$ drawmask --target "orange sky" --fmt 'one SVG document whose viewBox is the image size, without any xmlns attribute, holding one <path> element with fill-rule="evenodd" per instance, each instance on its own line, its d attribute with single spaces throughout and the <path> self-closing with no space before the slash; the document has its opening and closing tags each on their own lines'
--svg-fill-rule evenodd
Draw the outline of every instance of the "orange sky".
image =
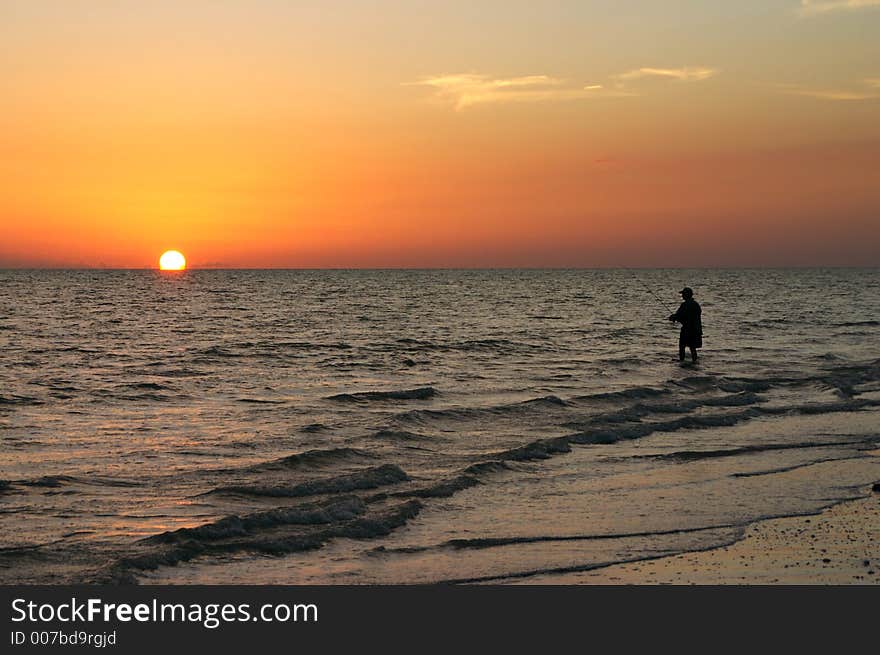
<svg viewBox="0 0 880 655">
<path fill-rule="evenodd" d="M 174 3 L 11 0 L 0 5 L 0 72 L 5 102 L 0 116 L 0 266 L 154 267 L 162 251 L 173 247 L 185 253 L 191 266 L 250 267 L 627 266 L 880 265 L 880 2 L 770 0 L 736 2 L 459 2 L 289 3 L 273 0 Z"/>
</svg>

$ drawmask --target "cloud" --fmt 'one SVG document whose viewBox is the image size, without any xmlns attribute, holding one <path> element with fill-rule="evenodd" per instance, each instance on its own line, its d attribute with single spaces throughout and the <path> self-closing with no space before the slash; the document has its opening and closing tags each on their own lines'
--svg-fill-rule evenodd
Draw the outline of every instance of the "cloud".
<svg viewBox="0 0 880 655">
<path fill-rule="evenodd" d="M 627 81 L 639 79 L 647 77 L 655 77 L 668 78 L 683 81 L 702 81 L 710 78 L 721 72 L 717 69 L 704 67 L 660 68 L 646 68 L 632 70 L 615 76 L 617 80 L 623 81 Z"/>
<path fill-rule="evenodd" d="M 436 97 L 451 103 L 457 111 L 481 104 L 521 102 L 542 102 L 606 97 L 629 97 L 641 95 L 636 91 L 627 87 L 626 82 L 646 77 L 657 77 L 689 82 L 705 80 L 719 73 L 718 69 L 703 67 L 668 68 L 641 68 L 618 75 L 610 76 L 611 86 L 602 84 L 576 85 L 565 80 L 547 75 L 533 75 L 504 78 L 494 78 L 485 74 L 469 73 L 445 74 L 427 77 L 406 85 L 427 86 L 433 89 Z"/>
<path fill-rule="evenodd" d="M 521 102 L 543 102 L 605 96 L 627 96 L 636 94 L 620 91 L 606 91 L 603 85 L 575 86 L 563 80 L 546 75 L 534 75 L 506 78 L 495 78 L 485 75 L 473 73 L 458 73 L 428 77 L 410 84 L 433 87 L 437 96 L 452 103 L 458 111 L 479 104 Z"/>
<path fill-rule="evenodd" d="M 811 97 L 828 100 L 847 101 L 870 99 L 880 97 L 876 94 L 834 90 L 791 89 L 785 92 L 790 94 Z"/>
<path fill-rule="evenodd" d="M 829 13 L 828 12 L 854 10 L 875 7 L 880 7 L 880 0 L 801 0 L 801 4 L 799 10 L 800 15 L 805 16 L 811 16 Z"/>
<path fill-rule="evenodd" d="M 825 100 L 836 101 L 859 101 L 880 98 L 880 79 L 865 79 L 862 84 L 868 89 L 846 90 L 836 89 L 812 89 L 793 84 L 779 85 L 782 93 L 793 95 L 797 95 Z M 877 89 L 877 91 L 868 90 L 870 89 Z"/>
</svg>

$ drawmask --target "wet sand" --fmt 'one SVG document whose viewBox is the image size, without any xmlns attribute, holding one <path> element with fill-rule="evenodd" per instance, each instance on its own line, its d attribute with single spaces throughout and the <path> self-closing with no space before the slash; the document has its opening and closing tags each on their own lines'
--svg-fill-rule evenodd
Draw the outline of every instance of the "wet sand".
<svg viewBox="0 0 880 655">
<path fill-rule="evenodd" d="M 818 515 L 782 518 L 758 522 L 747 529 L 743 539 L 731 545 L 703 552 L 690 553 L 573 574 L 536 577 L 523 582 L 536 584 L 880 584 L 880 491 L 875 490 L 869 497 L 833 506 Z"/>
</svg>

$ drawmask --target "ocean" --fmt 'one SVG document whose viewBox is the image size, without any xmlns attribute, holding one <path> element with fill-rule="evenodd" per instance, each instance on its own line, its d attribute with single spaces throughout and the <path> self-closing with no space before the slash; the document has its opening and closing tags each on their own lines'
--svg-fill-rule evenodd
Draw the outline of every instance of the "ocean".
<svg viewBox="0 0 880 655">
<path fill-rule="evenodd" d="M 762 518 L 803 515 L 864 494 L 880 476 L 880 276 L 877 269 L 789 270 L 580 270 L 188 271 L 0 270 L 0 582 L 331 584 L 466 582 L 540 582 L 546 577 L 711 548 L 739 540 L 747 526 Z M 677 356 L 677 327 L 666 320 L 687 284 L 703 307 L 704 347 L 700 364 L 681 366 Z"/>
</svg>

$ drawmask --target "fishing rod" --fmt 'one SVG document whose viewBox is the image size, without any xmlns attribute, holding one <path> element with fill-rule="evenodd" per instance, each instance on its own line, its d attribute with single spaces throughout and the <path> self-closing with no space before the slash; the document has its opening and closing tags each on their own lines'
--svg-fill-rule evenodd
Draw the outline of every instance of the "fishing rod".
<svg viewBox="0 0 880 655">
<path fill-rule="evenodd" d="M 636 274 L 634 270 L 628 269 L 629 271 L 658 303 L 663 307 L 664 311 L 669 311 L 670 315 L 675 312 L 670 311 L 668 307 L 662 299 L 655 293 L 653 289 L 646 284 L 643 279 Z"/>
</svg>

